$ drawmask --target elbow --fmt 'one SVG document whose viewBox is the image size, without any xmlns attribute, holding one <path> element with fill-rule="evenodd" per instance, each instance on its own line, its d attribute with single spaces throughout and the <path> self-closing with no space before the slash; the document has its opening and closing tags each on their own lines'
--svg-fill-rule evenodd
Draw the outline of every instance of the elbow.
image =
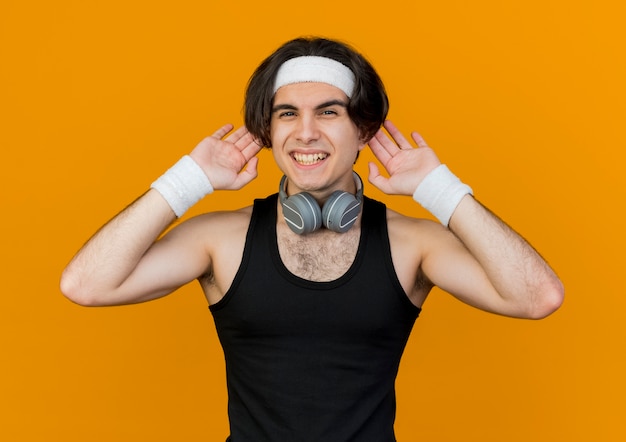
<svg viewBox="0 0 626 442">
<path fill-rule="evenodd" d="M 80 279 L 72 272 L 66 269 L 61 276 L 60 285 L 60 292 L 68 299 L 79 306 L 91 307 L 103 305 L 98 299 L 93 292 L 89 290 L 80 283 Z"/>
<path fill-rule="evenodd" d="M 538 290 L 532 310 L 529 315 L 529 319 L 542 319 L 550 315 L 560 308 L 564 300 L 564 286 L 558 278 L 554 278 L 551 282 L 546 284 Z"/>
</svg>

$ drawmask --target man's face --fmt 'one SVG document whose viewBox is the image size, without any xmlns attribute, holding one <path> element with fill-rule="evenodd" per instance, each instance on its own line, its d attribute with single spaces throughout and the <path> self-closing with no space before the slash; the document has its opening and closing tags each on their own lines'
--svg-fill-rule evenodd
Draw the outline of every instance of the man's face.
<svg viewBox="0 0 626 442">
<path fill-rule="evenodd" d="M 347 113 L 348 98 L 343 91 L 331 85 L 313 82 L 292 84 L 281 87 L 275 94 L 271 119 L 272 152 L 278 166 L 288 178 L 288 194 L 308 191 L 319 200 L 324 200 L 332 191 L 340 189 L 354 192 L 355 188 L 352 172 L 352 167 L 359 151 L 365 146 L 360 139 L 358 129 Z"/>
</svg>

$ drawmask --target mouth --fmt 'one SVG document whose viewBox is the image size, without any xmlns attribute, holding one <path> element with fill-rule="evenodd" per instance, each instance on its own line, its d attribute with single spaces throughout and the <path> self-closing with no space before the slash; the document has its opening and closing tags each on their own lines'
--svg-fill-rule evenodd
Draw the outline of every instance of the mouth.
<svg viewBox="0 0 626 442">
<path fill-rule="evenodd" d="M 328 157 L 328 153 L 311 153 L 307 154 L 301 153 L 293 153 L 293 159 L 299 164 L 308 166 L 316 164 L 321 162 Z"/>
</svg>

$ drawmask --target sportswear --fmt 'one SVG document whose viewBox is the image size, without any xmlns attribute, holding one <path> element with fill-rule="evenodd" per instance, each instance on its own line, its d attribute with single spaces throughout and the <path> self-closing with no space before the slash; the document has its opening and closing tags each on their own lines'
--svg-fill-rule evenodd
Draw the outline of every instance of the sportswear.
<svg viewBox="0 0 626 442">
<path fill-rule="evenodd" d="M 359 246 L 353 263 L 345 274 L 332 282 L 314 282 L 303 279 L 289 272 L 280 259 L 276 231 L 278 195 L 255 200 L 241 264 L 230 288 L 222 299 L 210 307 L 225 356 L 229 399 L 228 408 L 232 442 L 258 442 L 267 441 L 290 442 L 394 442 L 395 396 L 394 384 L 401 356 L 420 309 L 411 303 L 401 286 L 392 264 L 387 228 L 385 204 L 364 197 Z"/>
</svg>

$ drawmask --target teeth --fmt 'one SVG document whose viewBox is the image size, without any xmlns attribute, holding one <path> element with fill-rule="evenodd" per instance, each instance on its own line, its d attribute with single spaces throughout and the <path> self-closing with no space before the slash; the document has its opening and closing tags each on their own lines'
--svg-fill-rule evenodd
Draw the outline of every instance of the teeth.
<svg viewBox="0 0 626 442">
<path fill-rule="evenodd" d="M 299 153 L 294 153 L 294 159 L 299 163 L 305 165 L 311 165 L 316 163 L 326 158 L 328 155 L 324 153 L 305 154 Z"/>
</svg>

